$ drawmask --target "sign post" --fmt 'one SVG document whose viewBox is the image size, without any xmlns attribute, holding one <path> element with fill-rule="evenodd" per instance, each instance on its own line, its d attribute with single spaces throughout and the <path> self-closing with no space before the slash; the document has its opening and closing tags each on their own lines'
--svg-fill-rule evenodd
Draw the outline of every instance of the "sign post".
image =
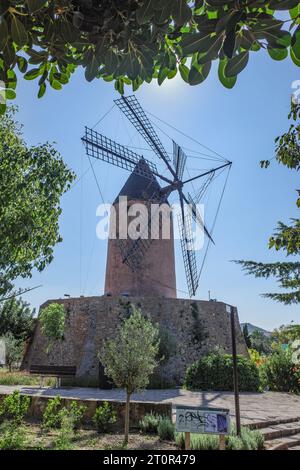
<svg viewBox="0 0 300 470">
<path fill-rule="evenodd" d="M 185 450 L 190 450 L 190 432 L 185 432 Z"/>
<path fill-rule="evenodd" d="M 219 408 L 195 407 L 184 406 L 178 405 L 176 408 L 176 432 L 185 432 L 185 450 L 190 450 L 191 444 L 191 433 L 219 435 L 219 450 L 225 450 L 225 435 L 229 433 L 230 429 L 230 420 L 229 409 Z"/>
<path fill-rule="evenodd" d="M 241 430 L 240 407 L 239 397 L 238 374 L 237 363 L 236 340 L 236 336 L 235 321 L 234 308 L 230 305 L 229 310 L 231 322 L 231 327 L 232 349 L 233 371 L 233 381 L 234 389 L 235 405 L 236 427 L 236 431 L 238 436 L 242 435 L 241 434 Z"/>
</svg>

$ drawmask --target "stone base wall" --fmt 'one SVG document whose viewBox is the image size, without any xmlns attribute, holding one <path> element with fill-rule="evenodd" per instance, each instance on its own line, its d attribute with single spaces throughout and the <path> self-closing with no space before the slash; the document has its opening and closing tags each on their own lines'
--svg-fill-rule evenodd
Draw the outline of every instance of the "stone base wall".
<svg viewBox="0 0 300 470">
<path fill-rule="evenodd" d="M 142 402 L 132 401 L 130 405 L 130 428 L 138 428 L 140 420 L 147 414 L 155 414 L 167 417 L 172 420 L 172 404 L 170 403 Z M 69 408 L 72 401 L 76 401 L 79 406 L 81 405 L 85 406 L 85 411 L 83 417 L 83 425 L 89 427 L 94 426 L 93 421 L 93 417 L 97 408 L 103 405 L 104 401 L 91 399 L 86 400 L 74 398 L 67 398 L 63 397 L 61 401 L 63 407 Z M 27 395 L 30 399 L 30 403 L 27 416 L 40 421 L 48 403 L 54 397 L 40 396 L 35 396 Z M 111 408 L 116 414 L 116 421 L 112 426 L 112 430 L 120 431 L 124 429 L 125 419 L 125 402 L 113 400 L 108 400 Z M 8 395 L 0 395 L 0 403 L 4 398 Z"/>
<path fill-rule="evenodd" d="M 27 370 L 31 364 L 51 365 L 72 365 L 77 367 L 77 384 L 99 386 L 99 366 L 98 353 L 101 349 L 104 341 L 109 338 L 113 338 L 122 321 L 130 314 L 131 304 L 137 306 L 152 321 L 159 324 L 162 341 L 162 352 L 165 357 L 151 379 L 150 387 L 155 388 L 165 388 L 181 384 L 187 367 L 202 356 L 219 348 L 227 353 L 231 353 L 231 339 L 230 316 L 226 310 L 226 305 L 221 302 L 161 298 L 123 297 L 80 297 L 82 298 L 51 300 L 42 305 L 41 309 L 49 304 L 55 302 L 64 304 L 66 312 L 66 328 L 64 340 L 47 355 L 46 350 L 46 344 L 38 322 L 32 343 L 31 343 L 24 358 L 22 367 Z M 247 350 L 239 323 L 237 311 L 235 308 L 236 324 L 237 348 L 238 354 L 247 355 Z"/>
</svg>

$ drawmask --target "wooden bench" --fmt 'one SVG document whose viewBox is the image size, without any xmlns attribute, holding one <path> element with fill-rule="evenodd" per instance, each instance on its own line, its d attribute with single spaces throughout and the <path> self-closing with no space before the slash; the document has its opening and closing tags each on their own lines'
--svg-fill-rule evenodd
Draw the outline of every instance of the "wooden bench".
<svg viewBox="0 0 300 470">
<path fill-rule="evenodd" d="M 48 366 L 42 365 L 31 365 L 30 370 L 30 374 L 35 375 L 40 375 L 40 388 L 44 387 L 43 386 L 44 377 L 56 377 L 56 388 L 59 388 L 61 385 L 61 377 L 72 377 L 76 376 L 76 366 L 64 366 L 46 365 Z"/>
</svg>

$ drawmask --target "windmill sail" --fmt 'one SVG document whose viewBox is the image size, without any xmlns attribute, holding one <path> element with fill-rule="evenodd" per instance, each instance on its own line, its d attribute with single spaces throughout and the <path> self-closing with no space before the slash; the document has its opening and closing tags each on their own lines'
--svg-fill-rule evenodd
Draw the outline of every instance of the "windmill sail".
<svg viewBox="0 0 300 470">
<path fill-rule="evenodd" d="M 86 148 L 86 152 L 88 156 L 99 159 L 106 162 L 127 170 L 130 171 L 137 171 L 140 175 L 153 180 L 153 173 L 157 173 L 156 165 L 152 162 L 145 159 L 136 153 L 101 134 L 85 126 L 85 133 L 82 140 Z M 144 166 L 138 164 L 143 158 L 148 164 Z"/>
<path fill-rule="evenodd" d="M 176 173 L 177 179 L 182 180 L 183 175 L 187 158 L 186 154 L 185 154 L 180 146 L 174 141 L 173 142 L 173 160 L 174 166 Z"/>
<path fill-rule="evenodd" d="M 169 162 L 170 159 L 151 123 L 145 112 L 138 101 L 134 95 L 133 96 L 125 97 L 115 100 L 115 102 L 120 109 L 133 125 L 155 153 L 158 157 L 164 160 Z"/>
<path fill-rule="evenodd" d="M 182 214 L 178 214 L 178 221 L 180 233 L 180 238 L 183 260 L 189 294 L 191 297 L 195 295 L 198 287 L 199 280 L 196 257 L 193 240 L 192 229 L 191 214 L 185 211 L 184 215 Z"/>
</svg>

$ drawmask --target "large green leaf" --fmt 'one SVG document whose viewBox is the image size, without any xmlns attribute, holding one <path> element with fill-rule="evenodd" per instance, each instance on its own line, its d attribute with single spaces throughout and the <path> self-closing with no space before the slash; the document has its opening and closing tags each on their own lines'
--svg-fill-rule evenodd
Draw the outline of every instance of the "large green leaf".
<svg viewBox="0 0 300 470">
<path fill-rule="evenodd" d="M 192 66 L 189 73 L 188 80 L 189 84 L 192 85 L 197 85 L 203 82 L 207 77 L 210 71 L 211 67 L 211 62 L 208 62 L 200 66 Z"/>
<path fill-rule="evenodd" d="M 141 7 L 137 9 L 136 16 L 138 24 L 143 25 L 147 23 L 153 17 L 154 13 L 154 6 L 155 0 L 144 0 L 144 1 Z"/>
<path fill-rule="evenodd" d="M 214 40 L 211 36 L 211 33 L 204 33 L 190 33 L 184 34 L 182 39 L 180 43 L 179 42 L 182 52 L 183 56 L 189 55 L 198 52 L 205 52 L 207 48 Z"/>
<path fill-rule="evenodd" d="M 28 37 L 26 29 L 23 23 L 18 19 L 16 15 L 12 15 L 11 28 L 11 32 L 13 41 L 20 47 L 22 47 L 27 44 Z"/>
<path fill-rule="evenodd" d="M 268 47 L 268 52 L 272 59 L 279 61 L 284 60 L 288 55 L 288 50 L 286 49 L 280 49 L 272 48 Z"/>
<path fill-rule="evenodd" d="M 91 82 L 96 76 L 98 72 L 99 68 L 99 63 L 97 58 L 95 54 L 93 53 L 91 53 L 90 59 L 86 67 L 85 73 L 85 77 L 87 81 Z"/>
<path fill-rule="evenodd" d="M 186 65 L 182 64 L 180 64 L 179 67 L 179 71 L 182 78 L 186 83 L 188 83 L 189 69 Z"/>
<path fill-rule="evenodd" d="M 177 26 L 182 26 L 190 20 L 192 15 L 192 11 L 185 0 L 174 0 L 173 2 L 173 6 L 172 15 L 175 22 Z"/>
<path fill-rule="evenodd" d="M 4 17 L 0 16 L 0 50 L 1 50 L 6 46 L 8 39 L 8 28 L 7 23 Z"/>
<path fill-rule="evenodd" d="M 24 77 L 27 80 L 32 80 L 36 78 L 40 75 L 41 75 L 41 72 L 39 68 L 35 68 L 33 69 L 32 69 L 25 74 Z"/>
<path fill-rule="evenodd" d="M 225 54 L 228 58 L 232 58 L 235 49 L 236 39 L 236 35 L 235 30 L 230 30 L 226 35 L 226 37 L 224 41 L 223 48 Z"/>
<path fill-rule="evenodd" d="M 34 13 L 41 9 L 47 2 L 47 0 L 26 0 L 28 7 L 30 13 Z"/>
<path fill-rule="evenodd" d="M 295 57 L 299 60 L 300 60 L 300 27 L 298 26 L 294 33 L 292 40 L 292 46 L 291 48 L 293 52 Z"/>
<path fill-rule="evenodd" d="M 211 38 L 204 51 L 201 56 L 198 53 L 198 63 L 201 64 L 216 59 L 217 57 L 223 42 L 223 35 L 221 34 L 218 36 L 216 35 Z"/>
<path fill-rule="evenodd" d="M 225 66 L 224 72 L 227 77 L 234 77 L 238 75 L 246 66 L 248 62 L 249 58 L 249 52 L 243 52 L 239 54 L 228 60 L 227 64 Z"/>
<path fill-rule="evenodd" d="M 293 63 L 299 67 L 300 67 L 300 59 L 297 58 L 294 53 L 293 49 L 291 47 L 290 51 L 290 55 L 293 62 Z"/>
<path fill-rule="evenodd" d="M 228 59 L 224 59 L 219 61 L 219 65 L 218 72 L 219 79 L 223 86 L 229 89 L 233 88 L 236 83 L 237 79 L 237 76 L 228 77 L 225 73 L 225 68 L 228 61 Z"/>
<path fill-rule="evenodd" d="M 297 1 L 299 0 L 271 0 L 269 4 L 269 7 L 273 10 L 288 10 L 293 8 L 296 7 L 299 2 Z"/>
</svg>

